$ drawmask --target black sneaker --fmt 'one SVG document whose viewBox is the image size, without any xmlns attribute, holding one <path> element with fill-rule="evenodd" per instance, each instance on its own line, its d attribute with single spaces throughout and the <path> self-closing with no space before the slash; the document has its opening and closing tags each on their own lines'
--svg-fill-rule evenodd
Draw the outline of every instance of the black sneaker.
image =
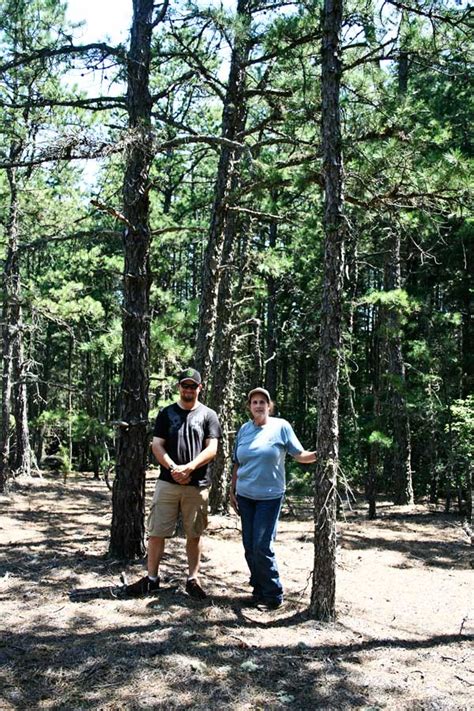
<svg viewBox="0 0 474 711">
<path fill-rule="evenodd" d="M 138 597 L 152 594 L 158 591 L 160 586 L 160 581 L 159 577 L 156 581 L 152 581 L 147 575 L 135 582 L 126 586 L 124 592 L 126 596 L 133 597 Z"/>
<path fill-rule="evenodd" d="M 283 605 L 283 600 L 277 599 L 270 599 L 268 600 L 260 599 L 256 605 L 258 609 L 273 610 L 277 609 Z"/>
<path fill-rule="evenodd" d="M 196 579 L 188 579 L 186 583 L 186 592 L 193 598 L 202 600 L 207 598 L 207 594 L 205 592 L 199 584 Z"/>
<path fill-rule="evenodd" d="M 253 595 L 250 595 L 243 598 L 241 603 L 243 607 L 257 607 L 259 604 L 261 600 L 262 599 Z"/>
</svg>

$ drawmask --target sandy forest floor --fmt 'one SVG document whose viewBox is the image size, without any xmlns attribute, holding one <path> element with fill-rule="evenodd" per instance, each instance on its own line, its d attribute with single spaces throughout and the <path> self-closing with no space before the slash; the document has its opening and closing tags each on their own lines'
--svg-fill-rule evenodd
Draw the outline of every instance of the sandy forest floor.
<svg viewBox="0 0 474 711">
<path fill-rule="evenodd" d="M 73 588 L 107 588 L 116 584 L 123 569 L 131 580 L 142 573 L 144 561 L 126 565 L 105 558 L 110 524 L 110 494 L 104 483 L 78 474 L 65 484 L 51 476 L 18 483 L 10 496 L 0 499 L 0 709 L 100 709 L 104 711 L 147 709 L 366 709 L 428 710 L 473 708 L 474 672 L 472 610 L 472 575 L 468 537 L 460 520 L 417 506 L 406 510 L 382 504 L 378 521 L 367 522 L 363 508 L 349 514 L 340 527 L 337 580 L 338 622 L 327 625 L 306 618 L 313 554 L 311 521 L 281 520 L 276 551 L 286 589 L 286 605 L 275 612 L 262 612 L 245 606 L 247 577 L 236 516 L 211 518 L 201 579 L 212 596 L 204 604 L 188 598 L 183 589 L 186 573 L 182 538 L 171 539 L 165 561 L 163 590 L 154 597 L 132 600 L 96 597 L 76 603 L 68 595 Z"/>
</svg>

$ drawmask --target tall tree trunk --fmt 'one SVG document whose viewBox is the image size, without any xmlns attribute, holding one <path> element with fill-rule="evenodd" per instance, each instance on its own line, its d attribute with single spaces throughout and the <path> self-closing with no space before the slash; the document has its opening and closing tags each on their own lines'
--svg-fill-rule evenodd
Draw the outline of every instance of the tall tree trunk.
<svg viewBox="0 0 474 711">
<path fill-rule="evenodd" d="M 411 463 L 411 440 L 407 404 L 405 396 L 405 367 L 402 350 L 401 317 L 399 308 L 395 305 L 391 308 L 385 308 L 385 323 L 388 391 L 386 401 L 387 415 L 393 440 L 391 455 L 391 462 L 393 482 L 394 504 L 413 504 L 413 493 Z M 387 256 L 385 266 L 385 291 L 391 291 L 401 289 L 400 240 L 399 230 L 395 230 L 389 237 L 386 250 Z"/>
<path fill-rule="evenodd" d="M 198 333 L 196 342 L 195 363 L 208 387 L 208 402 L 215 410 L 222 425 L 222 437 L 216 458 L 212 464 L 212 486 L 210 496 L 210 506 L 213 514 L 227 509 L 227 476 L 230 463 L 230 435 L 228 424 L 231 420 L 234 392 L 234 369 L 237 350 L 234 325 L 238 317 L 233 306 L 234 284 L 234 264 L 236 248 L 236 226 L 238 221 L 235 212 L 229 210 L 229 200 L 240 184 L 240 163 L 241 151 L 223 146 L 220 153 L 209 237 L 204 257 L 202 278 Z M 245 63 L 248 57 L 249 44 L 246 32 L 239 32 L 235 38 L 222 117 L 222 136 L 231 140 L 238 140 L 244 130 L 246 114 L 245 91 Z M 248 28 L 251 18 L 251 0 L 238 0 L 237 15 Z"/>
<path fill-rule="evenodd" d="M 408 52 L 404 50 L 400 50 L 399 53 L 398 78 L 398 90 L 400 94 L 406 94 L 408 87 L 409 60 Z"/>
<path fill-rule="evenodd" d="M 25 376 L 24 349 L 23 344 L 23 331 L 22 310 L 20 304 L 18 304 L 18 323 L 16 336 L 13 345 L 13 365 L 14 387 L 14 406 L 15 428 L 16 451 L 15 468 L 17 474 L 22 474 L 27 476 L 31 475 L 32 454 L 30 445 L 28 417 L 27 390 Z"/>
<path fill-rule="evenodd" d="M 7 176 L 10 193 L 10 201 L 7 228 L 7 235 L 8 245 L 3 276 L 3 307 L 2 330 L 2 402 L 0 436 L 0 493 L 8 491 L 8 481 L 10 473 L 10 425 L 11 399 L 13 384 L 13 343 L 16 336 L 17 324 L 15 317 L 16 306 L 19 302 L 20 292 L 19 258 L 18 253 L 18 226 L 19 212 L 17 178 L 15 168 L 7 169 Z M 14 161 L 21 153 L 21 145 L 12 145 L 10 152 L 10 158 Z"/>
<path fill-rule="evenodd" d="M 49 383 L 51 375 L 52 361 L 52 332 L 51 323 L 49 320 L 46 325 L 45 344 L 45 349 L 42 360 L 42 369 L 41 378 L 38 385 L 39 396 L 38 399 L 38 411 L 35 416 L 38 417 L 44 410 L 48 409 L 49 399 Z M 41 424 L 37 429 L 35 447 L 35 454 L 37 465 L 41 469 L 44 452 L 44 441 L 46 428 L 45 424 Z"/>
<path fill-rule="evenodd" d="M 372 357 L 371 378 L 371 388 L 373 401 L 372 406 L 372 419 L 373 423 L 372 432 L 376 434 L 369 443 L 368 468 L 366 480 L 366 497 L 369 505 L 368 518 L 372 520 L 376 518 L 376 503 L 377 483 L 379 479 L 382 458 L 381 445 L 379 438 L 379 434 L 382 428 L 381 421 L 380 364 L 381 366 L 380 349 L 380 320 L 377 314 L 374 323 L 374 328 L 372 332 L 372 346 L 371 353 Z"/>
<path fill-rule="evenodd" d="M 217 455 L 212 464 L 212 486 L 210 494 L 210 505 L 212 514 L 227 510 L 227 488 L 230 478 L 231 433 L 229 427 L 233 420 L 232 416 L 235 393 L 235 365 L 238 348 L 238 340 L 237 335 L 240 310 L 235 305 L 240 299 L 247 269 L 240 269 L 238 285 L 235 285 L 237 268 L 235 257 L 237 243 L 236 236 L 237 232 L 242 233 L 242 229 L 237 230 L 239 221 L 233 212 L 229 217 L 226 229 L 226 235 L 223 253 L 223 262 L 225 267 L 219 290 L 217 320 L 218 324 L 213 362 L 213 376 L 209 404 L 216 411 L 222 426 L 222 436 Z M 248 240 L 241 247 L 239 258 L 240 264 L 247 262 L 246 255 Z"/>
<path fill-rule="evenodd" d="M 68 393 L 67 397 L 68 409 L 67 435 L 68 449 L 68 466 L 72 469 L 73 454 L 72 431 L 72 366 L 74 343 L 73 335 L 71 334 L 68 340 L 67 371 L 67 383 Z"/>
<path fill-rule="evenodd" d="M 212 210 L 209 236 L 203 262 L 198 330 L 195 351 L 195 366 L 200 371 L 204 383 L 208 384 L 213 359 L 217 321 L 218 295 L 222 272 L 222 259 L 226 230 L 226 225 L 229 218 L 228 203 L 237 163 L 240 157 L 240 151 L 223 144 L 221 148 L 214 191 L 214 201 Z M 250 24 L 252 0 L 238 0 L 237 9 L 237 16 L 243 26 L 237 32 L 231 57 L 230 69 L 223 109 L 221 134 L 223 138 L 234 141 L 244 127 L 246 110 L 245 97 L 245 62 L 248 56 L 249 48 L 247 33 L 244 28 Z"/>
<path fill-rule="evenodd" d="M 12 231 L 9 236 L 9 240 L 11 251 L 11 272 L 8 279 L 11 291 L 5 296 L 10 302 L 7 308 L 11 341 L 9 345 L 11 362 L 11 372 L 12 384 L 10 388 L 10 396 L 14 400 L 12 409 L 15 422 L 15 454 L 13 462 L 13 467 L 16 473 L 29 476 L 31 472 L 31 452 L 29 436 L 27 392 L 25 377 L 24 348 L 23 344 L 24 334 L 23 312 L 21 304 L 21 281 L 19 256 L 17 251 L 18 243 L 18 189 L 16 183 L 15 171 L 12 170 L 9 179 L 12 201 L 11 206 L 12 212 L 11 221 Z"/>
<path fill-rule="evenodd" d="M 413 504 L 413 493 L 411 463 L 411 439 L 407 405 L 405 395 L 405 367 L 402 350 L 401 318 L 400 309 L 395 305 L 391 308 L 384 308 L 384 321 L 386 337 L 387 379 L 386 415 L 393 441 L 392 450 L 387 455 L 386 459 L 390 464 L 393 486 L 394 504 Z M 392 232 L 388 232 L 385 250 L 384 281 L 385 292 L 401 289 L 401 239 L 399 229 L 395 228 Z M 398 91 L 401 103 L 404 99 L 408 85 L 409 59 L 408 54 L 404 48 L 406 33 L 406 14 L 402 13 L 400 32 L 400 45 L 398 68 Z"/>
<path fill-rule="evenodd" d="M 12 339 L 10 317 L 10 307 L 8 291 L 9 267 L 6 265 L 4 276 L 4 297 L 2 319 L 2 398 L 0 441 L 0 493 L 8 492 L 8 483 L 10 472 L 9 462 L 10 448 L 10 415 L 12 383 Z M 10 260 L 11 254 L 9 253 L 7 257 L 7 265 Z"/>
<path fill-rule="evenodd" d="M 315 493 L 315 522 L 313 579 L 310 607 L 310 616 L 322 620 L 330 620 L 335 618 L 336 513 L 336 491 L 339 450 L 338 416 L 339 376 L 342 322 L 342 299 L 344 264 L 343 167 L 342 150 L 340 104 L 341 56 L 341 34 L 343 7 L 343 0 L 324 0 L 322 20 L 323 24 L 321 85 L 322 99 L 322 139 L 324 190 L 325 195 L 323 222 L 325 238 L 324 243 L 324 277 L 321 322 L 321 345 L 319 366 L 318 395 L 317 459 Z"/>
<path fill-rule="evenodd" d="M 277 302 L 276 293 L 276 280 L 274 276 L 270 274 L 267 279 L 267 291 L 268 295 L 267 300 L 266 337 L 265 379 L 265 386 L 274 398 L 277 396 L 277 366 L 276 351 L 277 347 L 276 324 L 276 306 Z M 269 245 L 271 249 L 276 246 L 277 232 L 277 223 L 273 221 L 270 225 L 270 235 Z"/>
<path fill-rule="evenodd" d="M 461 398 L 465 399 L 472 391 L 474 383 L 474 345 L 472 335 L 472 328 L 473 320 L 472 316 L 473 304 L 471 281 L 473 269 L 472 260 L 472 250 L 467 249 L 463 239 L 462 244 L 464 259 L 464 268 L 462 272 L 461 292 L 462 316 L 462 327 L 461 336 L 462 340 L 461 349 L 461 362 L 462 366 L 461 381 Z"/>
<path fill-rule="evenodd" d="M 13 412 L 15 423 L 15 443 L 16 447 L 14 463 L 14 469 L 17 474 L 30 475 L 32 455 L 30 446 L 28 416 L 27 390 L 25 376 L 24 347 L 24 334 L 23 311 L 21 303 L 21 281 L 19 257 L 15 254 L 11 263 L 12 267 L 11 282 L 12 289 L 10 309 L 10 318 L 12 329 L 11 355 L 12 359 L 13 395 Z M 12 210 L 17 214 L 12 220 L 17 224 L 14 228 L 15 236 L 10 242 L 14 252 L 16 251 L 18 226 L 18 203 L 15 171 L 13 171 L 9 180 L 12 199 Z"/>
<path fill-rule="evenodd" d="M 149 89 L 150 63 L 154 0 L 133 0 L 134 11 L 127 65 L 128 78 L 127 103 L 129 126 L 133 139 L 128 151 L 123 188 L 124 214 L 128 224 L 124 234 L 123 329 L 123 363 L 121 393 L 121 424 L 118 441 L 115 479 L 113 489 L 113 513 L 109 554 L 123 559 L 144 556 L 144 535 L 145 479 L 149 448 L 148 425 L 149 352 L 150 334 L 149 311 L 150 272 L 149 261 L 150 236 L 149 217 L 149 174 L 152 157 L 151 109 L 152 101 Z M 162 8 L 162 17 L 167 9 L 165 4 Z"/>
</svg>

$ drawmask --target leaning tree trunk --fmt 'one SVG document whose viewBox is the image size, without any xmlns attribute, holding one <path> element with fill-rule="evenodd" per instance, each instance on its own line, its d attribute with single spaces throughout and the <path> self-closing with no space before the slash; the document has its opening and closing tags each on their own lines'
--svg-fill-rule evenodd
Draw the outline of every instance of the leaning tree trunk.
<svg viewBox="0 0 474 711">
<path fill-rule="evenodd" d="M 219 158 L 208 242 L 203 260 L 198 330 L 195 351 L 195 365 L 200 372 L 204 383 L 208 384 L 213 358 L 217 319 L 218 297 L 221 278 L 222 256 L 228 219 L 228 203 L 236 167 L 241 151 L 228 145 L 222 145 Z M 246 112 L 245 95 L 245 63 L 249 50 L 249 44 L 245 33 L 241 27 L 237 34 L 232 52 L 229 75 L 223 109 L 221 134 L 223 138 L 234 142 L 243 128 Z M 243 25 L 250 24 L 252 0 L 238 0 L 237 15 Z"/>
<path fill-rule="evenodd" d="M 196 364 L 209 388 L 208 404 L 215 410 L 222 425 L 222 436 L 216 458 L 211 464 L 212 484 L 210 495 L 210 512 L 215 513 L 227 510 L 227 485 L 230 478 L 230 437 L 229 424 L 232 420 L 235 362 L 237 351 L 235 325 L 238 319 L 238 310 L 235 306 L 235 256 L 239 221 L 231 203 L 232 197 L 236 195 L 241 181 L 241 170 L 240 166 L 241 150 L 223 147 L 221 151 L 215 188 L 215 197 L 209 238 L 204 261 L 200 308 L 200 320 L 196 348 Z M 236 37 L 233 51 L 226 95 L 223 109 L 222 134 L 226 139 L 239 140 L 244 131 L 246 115 L 245 88 L 245 64 L 249 51 L 248 39 L 245 33 Z M 249 0 L 238 0 L 237 14 L 248 26 L 251 18 Z"/>
<path fill-rule="evenodd" d="M 241 266 L 237 285 L 235 277 L 238 267 L 235 261 L 236 241 L 236 233 L 242 233 L 242 222 L 238 220 L 235 213 L 231 213 L 227 224 L 223 255 L 223 259 L 226 269 L 220 284 L 217 317 L 218 327 L 216 333 L 215 348 L 213 362 L 213 376 L 209 404 L 216 411 L 222 427 L 222 435 L 217 455 L 211 466 L 212 472 L 212 485 L 210 493 L 210 505 L 212 514 L 227 511 L 227 491 L 230 480 L 231 434 L 229 427 L 233 420 L 232 416 L 235 392 L 235 367 L 238 348 L 238 338 L 240 309 L 236 305 L 240 299 L 247 269 Z M 239 263 L 243 266 L 247 261 L 246 256 L 248 241 L 240 245 Z"/>
<path fill-rule="evenodd" d="M 121 558 L 142 557 L 145 551 L 144 542 L 145 475 L 149 449 L 148 432 L 149 344 L 150 340 L 149 307 L 150 275 L 149 258 L 150 238 L 149 215 L 149 174 L 152 157 L 151 115 L 152 101 L 149 89 L 150 63 L 154 0 L 133 0 L 134 11 L 127 67 L 128 74 L 127 103 L 131 141 L 127 156 L 123 188 L 124 214 L 127 225 L 124 236 L 123 327 L 123 363 L 121 391 L 121 419 L 118 439 L 116 473 L 113 489 L 113 513 L 109 554 Z"/>
<path fill-rule="evenodd" d="M 322 102 L 322 143 L 324 188 L 325 196 L 323 222 L 325 238 L 324 249 L 324 274 L 318 390 L 317 462 L 316 471 L 315 504 L 314 568 L 310 607 L 310 616 L 322 620 L 330 620 L 335 618 L 336 517 L 336 487 L 339 451 L 338 422 L 339 375 L 342 321 L 342 301 L 344 258 L 343 171 L 340 106 L 341 56 L 341 35 L 343 0 L 325 0 L 323 9 L 322 62 L 321 82 Z"/>
</svg>

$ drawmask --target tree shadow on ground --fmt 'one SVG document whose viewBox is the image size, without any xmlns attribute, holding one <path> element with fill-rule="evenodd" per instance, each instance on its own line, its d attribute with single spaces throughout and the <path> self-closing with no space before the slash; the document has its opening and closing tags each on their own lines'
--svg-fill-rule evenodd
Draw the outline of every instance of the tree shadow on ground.
<svg viewBox="0 0 474 711">
<path fill-rule="evenodd" d="M 354 672 L 352 667 L 363 653 L 384 647 L 393 651 L 397 649 L 430 649 L 471 642 L 474 636 L 439 635 L 418 639 L 374 639 L 348 643 L 288 646 L 284 642 L 262 648 L 245 641 L 246 630 L 255 628 L 255 620 L 249 620 L 244 615 L 235 617 L 224 596 L 207 603 L 197 603 L 178 593 L 166 590 L 157 608 L 157 599 L 150 600 L 140 623 L 115 625 L 108 629 L 94 630 L 93 618 L 84 614 L 67 630 L 59 630 L 47 621 L 21 633 L 7 633 L 0 645 L 0 660 L 8 687 L 16 689 L 19 695 L 18 708 L 27 708 L 19 702 L 27 700 L 30 708 L 39 708 L 44 700 L 49 699 L 48 709 L 98 708 L 108 700 L 113 690 L 122 689 L 130 695 L 122 708 L 140 708 L 133 696 L 134 681 L 145 672 L 149 678 L 150 699 L 148 708 L 192 708 L 186 702 L 186 689 L 192 688 L 193 708 L 238 708 L 240 700 L 265 698 L 269 708 L 277 706 L 280 693 L 292 699 L 293 708 L 358 708 L 370 704 L 371 693 L 365 680 Z M 301 622 L 303 618 L 298 613 L 286 619 L 274 619 L 274 625 L 282 628 L 293 620 Z M 205 611 L 217 603 L 220 607 L 220 621 L 211 621 Z M 153 698 L 156 688 L 161 696 L 154 706 Z M 173 607 L 173 615 L 162 612 L 169 607 Z M 399 689 L 391 692 L 396 695 L 404 693 Z"/>
<path fill-rule="evenodd" d="M 41 538 L 4 545 L 1 572 L 17 571 L 8 587 L 8 597 L 17 603 L 16 630 L 8 624 L 0 642 L 0 680 L 10 709 L 47 708 L 53 711 L 83 709 L 226 709 L 249 708 L 347 709 L 375 706 L 373 689 L 362 669 L 363 656 L 382 648 L 394 655 L 399 650 L 431 650 L 448 646 L 457 651 L 474 639 L 473 635 L 428 635 L 422 639 L 376 637 L 354 641 L 354 631 L 337 624 L 327 626 L 311 621 L 300 604 L 290 597 L 285 608 L 274 613 L 261 613 L 246 606 L 245 589 L 231 580 L 224 583 L 218 571 L 206 574 L 214 594 L 202 602 L 192 600 L 183 592 L 187 566 L 183 539 L 174 541 L 164 559 L 166 572 L 160 592 L 144 602 L 108 597 L 108 593 L 124 567 L 130 577 L 143 574 L 143 560 L 129 565 L 103 557 L 106 523 L 101 513 L 109 503 L 109 493 L 78 489 L 66 513 L 50 506 L 58 493 L 44 485 L 35 490 L 31 509 L 10 511 L 10 520 L 26 527 L 34 521 L 40 524 Z M 65 617 L 60 616 L 71 588 L 83 582 L 84 576 L 98 576 L 94 597 L 72 606 Z M 308 630 L 312 631 L 312 644 L 288 642 L 289 629 Z M 404 684 L 387 688 L 393 708 L 403 704 Z M 375 541 L 350 533 L 349 546 L 373 546 Z M 275 631 L 271 643 L 260 644 L 258 635 L 263 629 Z M 320 641 L 318 636 L 329 629 L 336 631 L 338 642 Z M 26 622 L 21 622 L 25 593 L 33 604 Z M 87 532 L 81 526 L 82 515 L 95 516 L 87 524 Z M 390 549 L 389 542 L 382 535 L 376 545 Z M 136 688 L 146 689 L 146 696 L 137 697 Z"/>
<path fill-rule="evenodd" d="M 421 561 L 424 565 L 448 569 L 455 567 L 464 568 L 469 566 L 470 551 L 462 536 L 456 541 L 442 539 L 443 525 L 437 525 L 436 522 L 430 521 L 429 526 L 438 528 L 440 535 L 439 540 L 435 540 L 432 534 L 422 537 L 418 536 L 412 540 L 404 538 L 396 539 L 383 535 L 383 527 L 380 531 L 380 536 L 368 536 L 367 532 L 354 530 L 349 527 L 345 528 L 341 535 L 340 544 L 343 548 L 355 550 L 368 549 L 378 549 L 401 553 L 406 557 L 407 565 L 400 564 L 404 567 L 410 567 L 409 562 L 411 561 L 415 564 Z M 401 522 L 400 529 L 405 526 Z"/>
</svg>

